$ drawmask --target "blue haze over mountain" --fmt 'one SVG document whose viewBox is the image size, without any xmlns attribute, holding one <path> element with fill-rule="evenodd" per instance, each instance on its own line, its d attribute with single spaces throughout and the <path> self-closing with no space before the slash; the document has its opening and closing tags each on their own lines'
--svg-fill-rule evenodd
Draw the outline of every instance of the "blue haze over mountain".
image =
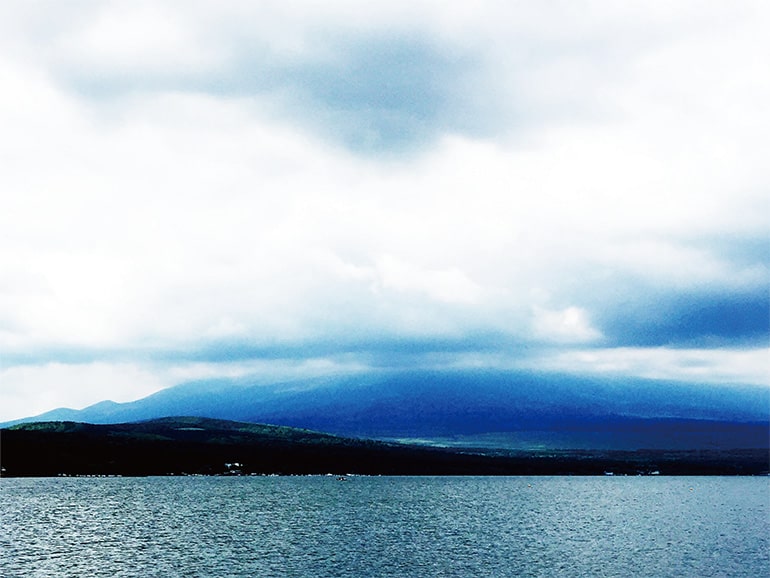
<svg viewBox="0 0 770 578">
<path fill-rule="evenodd" d="M 34 420 L 67 420 L 100 423 L 130 422 L 174 415 L 185 415 L 292 426 L 351 436 L 428 441 L 432 443 L 508 448 L 528 447 L 638 449 L 643 448 L 708 448 L 761 447 L 768 446 L 770 393 L 766 388 L 747 386 L 713 386 L 657 380 L 581 378 L 553 373 L 497 371 L 384 371 L 362 375 L 308 379 L 276 383 L 255 383 L 253 379 L 221 379 L 196 381 L 173 387 L 134 402 L 121 404 L 105 401 L 81 410 L 60 409 L 38 416 Z"/>
</svg>

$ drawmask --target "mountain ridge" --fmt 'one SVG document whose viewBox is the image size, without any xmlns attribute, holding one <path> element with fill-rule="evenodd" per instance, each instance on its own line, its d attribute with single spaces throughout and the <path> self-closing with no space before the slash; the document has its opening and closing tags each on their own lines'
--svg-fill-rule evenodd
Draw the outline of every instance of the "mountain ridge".
<svg viewBox="0 0 770 578">
<path fill-rule="evenodd" d="M 617 380 L 568 376 L 535 372 L 411 370 L 317 378 L 267 383 L 249 378 L 200 381 L 178 385 L 130 403 L 101 402 L 81 410 L 59 410 L 4 425 L 34 420 L 69 420 L 96 423 L 132 422 L 180 414 L 255 423 L 272 423 L 347 436 L 380 439 L 448 439 L 505 433 L 518 435 L 518 448 L 543 444 L 542 439 L 558 439 L 555 447 L 590 448 L 590 443 L 606 448 L 626 449 L 675 447 L 682 449 L 748 447 L 767 447 L 770 428 L 770 392 L 767 388 L 743 386 L 709 386 L 653 380 Z"/>
</svg>

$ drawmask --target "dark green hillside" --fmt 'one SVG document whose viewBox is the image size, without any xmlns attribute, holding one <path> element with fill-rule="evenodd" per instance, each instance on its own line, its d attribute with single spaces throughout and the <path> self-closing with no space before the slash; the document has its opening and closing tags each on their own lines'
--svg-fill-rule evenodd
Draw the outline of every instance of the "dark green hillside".
<svg viewBox="0 0 770 578">
<path fill-rule="evenodd" d="M 442 475 L 533 475 L 600 474 L 610 470 L 617 474 L 659 473 L 668 474 L 757 474 L 769 471 L 767 451 L 751 450 L 724 452 L 638 451 L 634 452 L 598 451 L 472 453 L 339 437 L 300 429 L 201 418 L 175 417 L 128 424 L 97 425 L 71 422 L 48 422 L 24 424 L 0 431 L 0 459 L 4 476 L 113 475 L 127 476 L 201 474 L 321 474 L 326 473 Z"/>
<path fill-rule="evenodd" d="M 6 476 L 101 475 L 135 475 L 259 473 L 304 474 L 335 472 L 370 473 L 416 473 L 458 474 L 478 472 L 501 473 L 496 459 L 477 456 L 466 456 L 435 450 L 340 437 L 293 428 L 198 418 L 183 417 L 161 419 L 129 424 L 99 425 L 70 422 L 47 422 L 18 425 L 0 432 L 2 467 Z"/>
</svg>

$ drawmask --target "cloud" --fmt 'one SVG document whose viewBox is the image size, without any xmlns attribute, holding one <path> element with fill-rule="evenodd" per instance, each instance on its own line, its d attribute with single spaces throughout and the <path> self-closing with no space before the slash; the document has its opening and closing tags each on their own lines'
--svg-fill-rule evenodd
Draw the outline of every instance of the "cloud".
<svg viewBox="0 0 770 578">
<path fill-rule="evenodd" d="M 171 384 L 153 372 L 132 363 L 117 364 L 100 362 L 85 364 L 64 364 L 55 362 L 38 365 L 20 365 L 0 370 L 0 381 L 2 385 L 3 408 L 0 420 L 12 419 L 22 416 L 33 415 L 59 407 L 73 407 L 78 408 L 107 399 L 118 402 L 129 401 L 155 392 Z"/>
<path fill-rule="evenodd" d="M 670 7 L 586 2 L 576 6 L 444 3 L 375 3 L 364 11 L 349 3 L 251 4 L 81 3 L 75 8 L 9 2 L 0 7 L 0 158 L 0 359 L 6 372 L 18 364 L 157 363 L 159 359 L 225 361 L 312 357 L 335 359 L 356 353 L 373 365 L 477 354 L 507 364 L 541 352 L 665 347 L 672 354 L 697 349 L 707 355 L 762 346 L 767 332 L 767 133 L 769 87 L 759 54 L 767 43 L 761 6 L 721 7 L 682 2 Z M 669 367 L 690 376 L 684 362 Z"/>
<path fill-rule="evenodd" d="M 563 310 L 553 311 L 535 307 L 533 314 L 533 334 L 537 337 L 545 340 L 566 343 L 577 343 L 597 340 L 603 335 L 591 325 L 585 310 L 577 307 L 568 307 Z"/>
<path fill-rule="evenodd" d="M 482 289 L 470 279 L 461 271 L 455 268 L 444 270 L 420 270 L 413 266 L 388 255 L 383 255 L 377 265 L 378 281 L 384 289 L 392 289 L 399 292 L 408 292 L 412 291 L 424 294 L 437 301 L 448 303 L 475 303 L 481 298 Z"/>
<path fill-rule="evenodd" d="M 597 316 L 597 321 L 611 341 L 620 345 L 692 347 L 742 346 L 755 347 L 766 344 L 770 335 L 770 301 L 766 289 L 757 287 L 746 290 L 727 291 L 711 285 L 680 291 L 647 286 L 637 286 L 634 293 L 629 284 L 625 298 L 617 301 L 600 311 Z"/>
<path fill-rule="evenodd" d="M 322 358 L 286 359 L 236 361 L 221 363 L 211 363 L 196 361 L 177 363 L 166 361 L 125 362 L 105 361 L 82 363 L 66 363 L 20 364 L 0 371 L 4 404 L 0 413 L 0 421 L 39 414 L 60 407 L 79 409 L 101 401 L 127 402 L 146 396 L 178 383 L 209 379 L 223 379 L 236 380 L 248 375 L 250 384 L 275 382 L 310 377 L 351 375 L 362 371 L 363 367 L 353 362 L 338 362 Z"/>
<path fill-rule="evenodd" d="M 629 375 L 652 379 L 671 380 L 696 383 L 719 384 L 731 383 L 740 384 L 770 385 L 767 362 L 770 351 L 766 348 L 740 349 L 674 349 L 662 348 L 625 348 L 574 350 L 536 359 L 524 366 L 528 367 L 581 374 L 613 375 L 619 378 Z"/>
</svg>

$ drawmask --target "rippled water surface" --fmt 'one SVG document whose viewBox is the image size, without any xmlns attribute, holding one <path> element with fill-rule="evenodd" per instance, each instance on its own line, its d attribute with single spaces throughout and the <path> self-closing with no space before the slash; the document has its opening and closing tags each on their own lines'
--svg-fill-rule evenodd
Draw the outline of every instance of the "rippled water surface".
<svg viewBox="0 0 770 578">
<path fill-rule="evenodd" d="M 354 477 L 342 482 L 332 477 L 234 478 L 0 479 L 0 573 L 3 577 L 54 576 L 249 576 L 365 577 L 370 576 L 770 576 L 770 484 L 768 478 L 587 477 L 583 478 Z"/>
</svg>

